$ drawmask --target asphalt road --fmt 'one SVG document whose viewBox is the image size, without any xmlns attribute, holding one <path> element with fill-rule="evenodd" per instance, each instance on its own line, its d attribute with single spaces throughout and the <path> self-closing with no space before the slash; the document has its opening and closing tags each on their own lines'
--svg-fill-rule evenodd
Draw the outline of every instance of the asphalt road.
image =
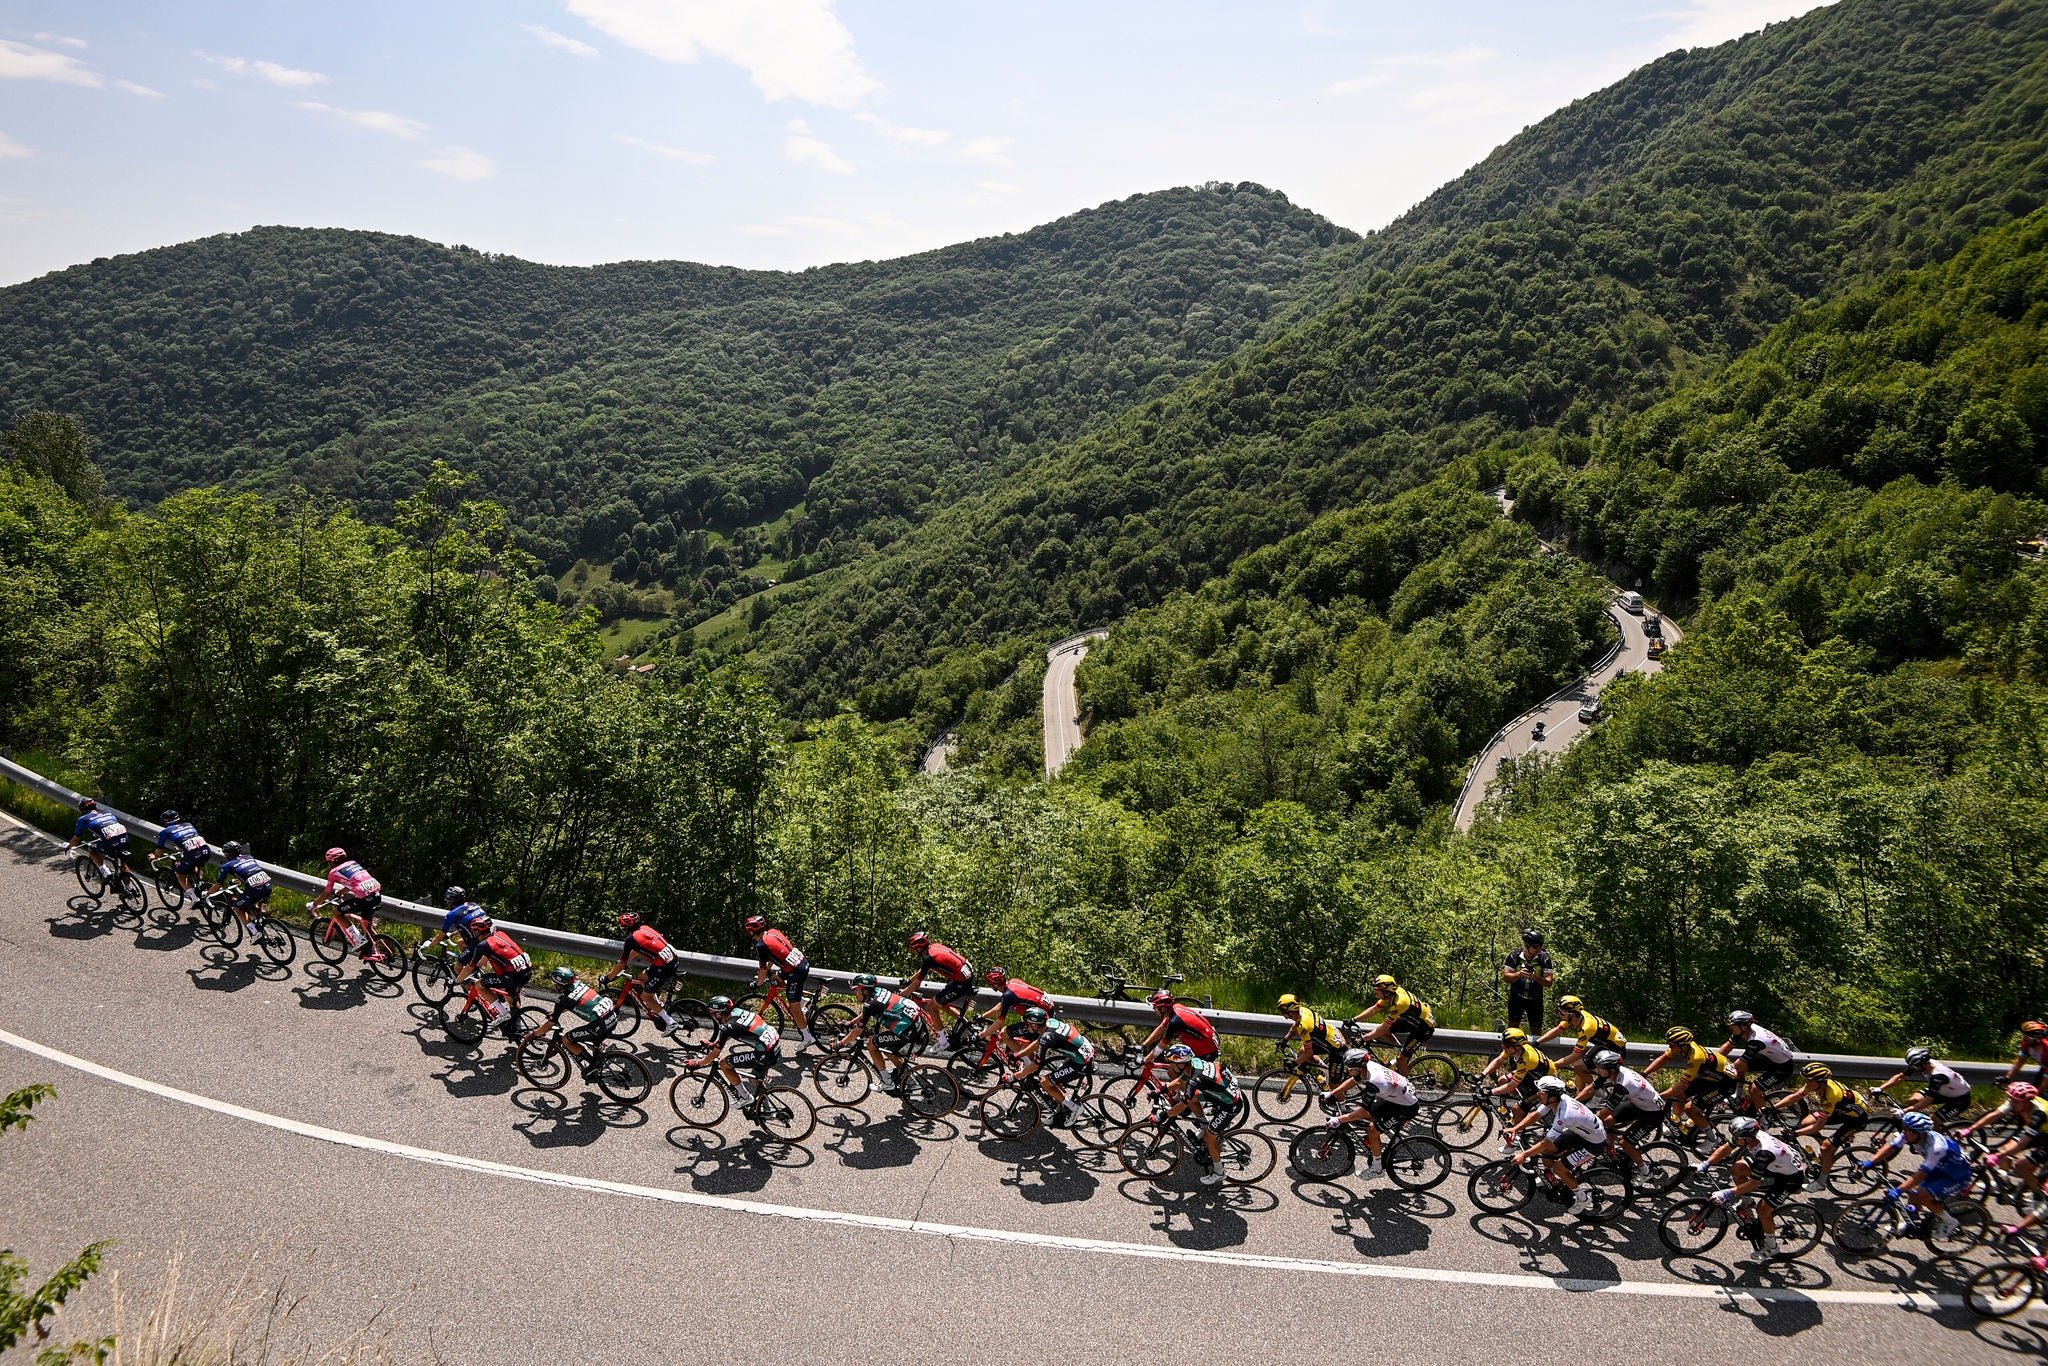
<svg viewBox="0 0 2048 1366">
<path fill-rule="evenodd" d="M 27 1132 L 0 1137 L 0 1240 L 46 1269 L 91 1238 L 111 1237 L 128 1299 L 143 1299 L 176 1254 L 189 1299 L 218 1302 L 283 1286 L 294 1308 L 284 1336 L 325 1347 L 362 1331 L 401 1358 L 452 1361 L 598 1360 L 651 1352 L 681 1363 L 763 1353 L 808 1362 L 871 1361 L 875 1354 L 1022 1351 L 1054 1359 L 1108 1354 L 1203 1362 L 1339 1359 L 1361 1348 L 1427 1362 L 1553 1361 L 1561 1351 L 1622 1360 L 1682 1351 L 1689 1362 L 1986 1360 L 2048 1351 L 2048 1313 L 1982 1328 L 1962 1310 L 1899 1292 L 1945 1288 L 1903 1259 L 1758 1273 L 1723 1259 L 1665 1262 L 1643 1217 L 1603 1230 L 1472 1213 L 1459 1178 L 1422 1196 L 1348 1183 L 1295 1185 L 1279 1170 L 1263 1186 L 1216 1196 L 1177 1181 L 1157 1186 L 1052 1139 L 993 1143 L 970 1116 L 911 1127 L 878 1102 L 833 1112 L 803 1147 L 762 1147 L 734 1120 L 714 1136 L 675 1127 L 658 1093 L 645 1111 L 617 1109 L 573 1088 L 564 1100 L 524 1086 L 496 1041 L 472 1055 L 450 1044 L 410 994 L 302 958 L 285 972 L 211 950 L 186 927 L 126 929 L 84 906 L 42 837 L 0 828 L 0 1089 L 49 1080 L 60 1089 Z M 80 1298 L 85 1314 L 105 1311 L 105 1283 Z"/>
<path fill-rule="evenodd" d="M 1103 638 L 1108 632 L 1097 631 L 1079 639 L 1063 642 L 1048 653 L 1048 667 L 1042 691 L 1045 768 L 1046 777 L 1052 777 L 1059 772 L 1083 740 L 1080 724 L 1080 701 L 1075 683 L 1075 672 L 1093 640 Z"/>
</svg>

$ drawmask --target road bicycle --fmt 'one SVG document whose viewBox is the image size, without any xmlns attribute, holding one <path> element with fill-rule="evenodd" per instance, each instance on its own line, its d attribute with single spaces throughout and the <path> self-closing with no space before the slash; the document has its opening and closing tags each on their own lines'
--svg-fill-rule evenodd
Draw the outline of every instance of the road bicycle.
<svg viewBox="0 0 2048 1366">
<path fill-rule="evenodd" d="M 182 909 L 188 897 L 188 892 L 177 876 L 176 867 L 183 857 L 182 851 L 167 849 L 156 849 L 149 854 L 148 863 L 160 907 L 166 911 L 175 912 Z M 195 873 L 195 883 L 199 880 Z"/>
<path fill-rule="evenodd" d="M 1168 1065 L 1162 1058 L 1156 1058 L 1140 1063 L 1136 1072 L 1105 1083 L 1102 1088 L 1106 1093 L 1122 1103 L 1134 1114 L 1142 1110 L 1156 1110 L 1171 1104 L 1166 1088 Z M 1241 1091 L 1238 1104 L 1231 1114 L 1219 1122 L 1222 1132 L 1238 1132 L 1250 1122 L 1253 1112 L 1252 1100 Z"/>
<path fill-rule="evenodd" d="M 731 1089 L 717 1065 L 700 1058 L 681 1069 L 669 1087 L 669 1102 L 679 1121 L 690 1127 L 709 1131 L 722 1122 L 734 1105 Z M 795 1086 L 758 1084 L 754 1100 L 739 1106 L 740 1113 L 758 1128 L 780 1142 L 799 1143 L 813 1132 L 817 1123 L 814 1105 Z M 745 1071 L 750 1064 L 745 1050 L 733 1062 L 735 1067 Z"/>
<path fill-rule="evenodd" d="M 993 1137 L 1009 1141 L 1021 1141 L 1038 1132 L 1062 1108 L 1044 1088 L 1040 1073 L 1019 1076 L 1019 1068 L 1007 1067 L 1003 1082 L 982 1095 L 977 1109 L 984 1130 Z M 1095 1150 L 1108 1150 L 1116 1145 L 1131 1122 L 1128 1108 L 1096 1087 L 1092 1069 L 1066 1084 L 1067 1095 L 1074 1103 L 1074 1113 L 1063 1122 L 1083 1147 Z"/>
<path fill-rule="evenodd" d="M 1391 1183 L 1406 1191 L 1432 1190 L 1450 1177 L 1453 1162 L 1451 1150 L 1426 1128 L 1408 1132 L 1409 1126 L 1424 1123 L 1420 1115 L 1408 1117 L 1390 1126 L 1382 1135 L 1382 1166 Z M 1353 1173 L 1360 1151 L 1369 1151 L 1361 1124 L 1348 1124 L 1335 1128 L 1317 1125 L 1303 1130 L 1291 1143 L 1288 1156 L 1293 1169 L 1306 1179 L 1328 1182 Z"/>
<path fill-rule="evenodd" d="M 1461 1071 L 1459 1088 L 1430 1109 L 1428 1117 L 1436 1137 L 1453 1151 L 1468 1152 L 1478 1149 L 1499 1128 L 1503 1129 L 1512 1122 L 1515 1097 L 1493 1095 L 1488 1079 L 1470 1071 Z"/>
<path fill-rule="evenodd" d="M 514 1058 L 518 1071 L 533 1086 L 560 1094 L 570 1076 L 572 1058 L 582 1078 L 616 1103 L 637 1107 L 652 1092 L 653 1078 L 645 1063 L 628 1049 L 604 1044 L 602 1032 L 575 1031 L 580 1052 L 569 1052 L 568 1037 L 562 1030 L 543 1027 L 523 1037 Z"/>
<path fill-rule="evenodd" d="M 670 985 L 661 1003 L 673 1022 L 666 1035 L 683 1047 L 700 1049 L 708 1048 L 716 1034 L 718 1025 L 711 1015 L 707 1001 L 682 995 L 681 984 Z M 645 1018 L 644 1008 L 639 1004 L 638 993 L 644 990 L 645 968 L 615 972 L 600 979 L 599 986 L 613 990 L 615 1007 L 608 1024 L 608 1037 L 622 1041 L 632 1038 Z"/>
<path fill-rule="evenodd" d="M 352 951 L 360 954 L 369 970 L 380 980 L 396 984 L 407 976 L 410 961 L 398 942 L 382 931 L 366 934 L 354 913 L 337 907 L 314 913 L 309 932 L 309 942 L 315 956 L 329 965 L 340 966 Z"/>
<path fill-rule="evenodd" d="M 414 944 L 410 952 L 409 973 L 414 993 L 422 1003 L 437 1008 L 443 1006 L 458 989 L 457 976 L 462 948 L 452 940 L 431 946 L 429 941 L 423 940 Z"/>
<path fill-rule="evenodd" d="M 121 857 L 105 856 L 111 867 L 102 865 L 102 854 L 88 846 L 79 846 L 74 859 L 74 875 L 83 893 L 96 903 L 102 901 L 109 891 L 113 892 L 123 913 L 139 917 L 148 907 L 148 893 L 140 879 Z"/>
<path fill-rule="evenodd" d="M 223 949 L 235 950 L 246 936 L 242 920 L 234 913 L 231 896 L 223 890 L 197 882 L 191 892 L 209 937 Z M 265 958 L 277 966 L 287 966 L 295 959 L 297 938 L 287 926 L 271 917 L 266 907 L 260 904 L 248 909 L 247 937 Z"/>
<path fill-rule="evenodd" d="M 1575 1194 L 1551 1174 L 1543 1158 L 1522 1162 L 1504 1157 L 1476 1168 L 1468 1179 L 1468 1195 L 1474 1205 L 1486 1213 L 1519 1214 L 1544 1196 L 1547 1205 L 1570 1210 Z M 1582 1188 L 1593 1193 L 1590 1205 L 1572 1212 L 1579 1224 L 1604 1225 L 1619 1217 L 1635 1200 L 1635 1187 L 1625 1158 L 1594 1149 L 1582 1149 L 1563 1159 Z"/>
<path fill-rule="evenodd" d="M 787 988 L 779 975 L 772 972 L 764 990 L 750 992 L 737 998 L 737 1005 L 753 1011 L 780 1031 L 782 1039 L 800 1049 L 801 1033 L 788 1009 L 790 998 Z M 854 1027 L 860 1014 L 855 1007 L 843 1001 L 824 1002 L 825 984 L 821 981 L 811 985 L 801 1001 L 806 1019 L 810 1021 L 813 1035 L 818 1038 L 837 1037 Z M 673 1015 L 677 1009 L 672 1003 L 669 1008 Z"/>
<path fill-rule="evenodd" d="M 1261 1071 L 1250 1085 L 1252 1106 L 1266 1119 L 1279 1123 L 1293 1123 L 1302 1117 L 1321 1091 L 1333 1082 L 1330 1072 L 1334 1060 L 1313 1056 L 1303 1062 L 1299 1054 L 1282 1043 L 1277 1047 L 1282 1059 L 1279 1064 Z"/>
<path fill-rule="evenodd" d="M 1892 1186 L 1875 1196 L 1848 1206 L 1839 1215 L 1832 1230 L 1834 1245 L 1853 1258 L 1882 1253 L 1897 1239 L 1916 1235 L 1936 1255 L 1951 1256 L 1966 1253 L 1983 1241 L 1990 1229 L 1989 1213 L 1980 1202 L 1959 1196 L 1946 1203 L 1948 1214 L 1956 1221 L 1953 1233 L 1940 1233 L 1940 1214 L 1923 1212 L 1910 1204 L 1900 1186 Z"/>
<path fill-rule="evenodd" d="M 1171 1175 L 1190 1159 L 1200 1168 L 1219 1170 L 1226 1185 L 1247 1186 L 1263 1180 L 1277 1164 L 1277 1150 L 1269 1137 L 1252 1129 L 1219 1134 L 1220 1158 L 1212 1162 L 1206 1147 L 1204 1126 L 1187 1115 L 1168 1118 L 1164 1110 L 1157 1110 L 1130 1125 L 1116 1143 L 1120 1163 L 1130 1175 L 1156 1181 Z"/>
<path fill-rule="evenodd" d="M 1731 1227 L 1757 1250 L 1756 1260 L 1793 1261 L 1804 1257 L 1818 1246 L 1827 1225 L 1817 1209 L 1805 1200 L 1790 1200 L 1774 1205 L 1775 1234 L 1779 1251 L 1768 1259 L 1762 1256 L 1763 1231 L 1754 1193 L 1726 1205 L 1709 1198 L 1691 1199 L 1673 1204 L 1660 1215 L 1658 1232 L 1661 1243 L 1676 1256 L 1703 1256 L 1719 1244 Z"/>
<path fill-rule="evenodd" d="M 2020 1260 L 2003 1261 L 1975 1270 L 1966 1283 L 1963 1298 L 1968 1308 L 1980 1317 L 2002 1319 L 2020 1313 L 2044 1296 L 2044 1284 L 2048 1284 L 2048 1257 L 2033 1255 Z"/>
<path fill-rule="evenodd" d="M 986 1095 L 1011 1074 L 1011 1060 L 1005 1039 L 1011 1037 L 1009 1029 L 973 1016 L 954 1032 L 955 1047 L 945 1065 L 962 1095 L 970 1099 L 977 1099 Z"/>
<path fill-rule="evenodd" d="M 522 1041 L 548 1022 L 548 1012 L 537 1006 L 523 1005 L 517 994 L 507 1003 L 493 1002 L 486 994 L 482 983 L 476 976 L 460 983 L 461 1001 L 454 1003 L 454 989 L 436 1005 L 443 1030 L 456 1041 L 473 1046 L 480 1043 L 491 1027 L 510 1018 L 516 1019 L 517 1041 Z"/>
<path fill-rule="evenodd" d="M 908 1055 L 895 1055 L 895 1092 L 905 1112 L 923 1119 L 937 1119 L 952 1113 L 960 1104 L 961 1094 L 952 1076 L 942 1067 L 911 1061 Z M 810 1075 L 817 1093 L 829 1104 L 848 1107 L 860 1104 L 878 1084 L 880 1078 L 858 1042 L 845 1051 L 826 1051 L 811 1064 Z"/>
</svg>

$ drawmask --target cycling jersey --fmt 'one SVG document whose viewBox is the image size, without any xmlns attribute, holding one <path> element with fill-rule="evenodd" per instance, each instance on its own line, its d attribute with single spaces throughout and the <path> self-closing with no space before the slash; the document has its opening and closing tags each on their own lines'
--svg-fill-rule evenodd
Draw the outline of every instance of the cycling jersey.
<svg viewBox="0 0 2048 1366">
<path fill-rule="evenodd" d="M 1627 1041 L 1616 1026 L 1588 1012 L 1581 1012 L 1577 1033 L 1578 1046 L 1581 1050 L 1596 1048 L 1610 1048 L 1618 1052 L 1626 1047 Z"/>
<path fill-rule="evenodd" d="M 1075 1025 L 1063 1020 L 1049 1019 L 1040 1034 L 1040 1053 L 1059 1052 L 1085 1063 L 1094 1060 L 1095 1046 Z"/>
<path fill-rule="evenodd" d="M 1666 1109 L 1666 1102 L 1654 1086 L 1641 1074 L 1630 1068 L 1618 1068 L 1617 1076 L 1607 1087 L 1608 1098 L 1617 1106 L 1625 1104 L 1641 1111 L 1656 1112 Z"/>
<path fill-rule="evenodd" d="M 1732 1066 L 1727 1058 L 1716 1051 L 1705 1048 L 1696 1041 L 1686 1046 L 1690 1051 L 1681 1064 L 1681 1075 L 1686 1082 L 1690 1083 L 1704 1079 L 1717 1084 L 1733 1081 Z"/>
<path fill-rule="evenodd" d="M 441 934 L 458 933 L 466 945 L 473 947 L 477 942 L 481 923 L 488 918 L 483 908 L 475 902 L 464 902 L 446 912 L 441 928 Z"/>
<path fill-rule="evenodd" d="M 1971 1175 L 1971 1165 L 1967 1155 L 1956 1139 L 1934 1131 L 1926 1136 L 1921 1149 L 1921 1171 L 1946 1175 L 1959 1174 L 1966 1176 Z"/>
<path fill-rule="evenodd" d="M 1605 1127 L 1592 1110 L 1574 1098 L 1567 1096 L 1558 1099 L 1550 1109 L 1550 1121 L 1545 1136 L 1555 1143 L 1562 1143 L 1568 1140 L 1590 1145 L 1604 1144 L 1608 1138 Z"/>
<path fill-rule="evenodd" d="M 1338 1024 L 1304 1006 L 1299 1007 L 1295 1022 L 1287 1037 L 1288 1043 L 1297 1044 L 1303 1041 L 1310 1041 L 1317 1052 L 1340 1053 L 1348 1047 L 1348 1041 Z"/>
<path fill-rule="evenodd" d="M 479 947 L 479 953 L 491 959 L 499 972 L 507 974 L 530 971 L 532 966 L 531 959 L 506 932 L 497 929 Z"/>
<path fill-rule="evenodd" d="M 1832 1078 L 1822 1082 L 1813 1095 L 1811 1102 L 1812 1108 L 1826 1118 L 1841 1119 L 1864 1119 L 1868 1117 L 1868 1109 L 1864 1100 L 1851 1088 Z"/>
<path fill-rule="evenodd" d="M 890 1034 L 906 1034 L 922 1024 L 922 1013 L 914 1001 L 900 994 L 879 989 L 871 992 L 863 1008 L 865 1019 Z"/>
<path fill-rule="evenodd" d="M 129 834 L 118 818 L 105 809 L 81 814 L 74 826 L 74 837 L 84 841 L 90 841 L 109 851 L 125 847 Z"/>
<path fill-rule="evenodd" d="M 998 1018 L 1033 1007 L 1045 1009 L 1050 1015 L 1056 1008 L 1050 997 L 1041 990 L 1018 978 L 1011 978 L 1006 981 L 999 1005 Z"/>
<path fill-rule="evenodd" d="M 1435 1022 L 1430 1007 L 1403 987 L 1397 987 L 1390 998 L 1385 998 L 1383 1002 L 1385 1010 L 1384 1019 L 1390 1025 L 1435 1028 Z"/>
<path fill-rule="evenodd" d="M 1760 1055 L 1764 1061 L 1776 1066 L 1793 1062 L 1794 1054 L 1788 1041 L 1761 1026 L 1751 1025 L 1748 1038 L 1739 1040 L 1745 1056 Z"/>
<path fill-rule="evenodd" d="M 1218 1059 L 1198 1058 L 1190 1063 L 1189 1084 L 1191 1096 L 1207 1105 L 1234 1108 L 1242 1097 L 1234 1076 Z"/>
<path fill-rule="evenodd" d="M 741 1007 L 734 1007 L 718 1030 L 718 1041 L 748 1044 L 758 1050 L 764 1060 L 773 1055 L 780 1042 L 780 1031 L 754 1011 Z"/>
<path fill-rule="evenodd" d="M 929 977 L 938 977 L 950 982 L 972 981 L 974 968 L 970 961 L 946 945 L 934 943 L 929 945 L 917 971 Z"/>
<path fill-rule="evenodd" d="M 1419 1098 L 1409 1078 L 1375 1061 L 1368 1061 L 1364 1084 L 1378 1101 L 1395 1105 L 1410 1106 L 1419 1105 Z"/>
<path fill-rule="evenodd" d="M 1502 1056 L 1509 1060 L 1509 1070 L 1514 1079 L 1527 1083 L 1538 1077 L 1554 1075 L 1555 1069 L 1550 1060 L 1531 1044 L 1524 1043 L 1517 1046 L 1519 1051 L 1511 1050 L 1505 1051 Z"/>
<path fill-rule="evenodd" d="M 323 896 L 333 896 L 338 892 L 344 898 L 354 901 L 368 901 L 381 897 L 381 883 L 360 863 L 351 859 L 339 863 L 328 871 Z"/>
<path fill-rule="evenodd" d="M 785 972 L 792 972 L 807 967 L 807 958 L 780 929 L 770 929 L 763 934 L 757 944 L 757 960 L 763 966 L 774 966 Z"/>
<path fill-rule="evenodd" d="M 171 849 L 185 855 L 207 853 L 207 843 L 191 821 L 180 820 L 162 828 L 154 845 L 159 849 Z"/>
<path fill-rule="evenodd" d="M 658 965 L 666 965 L 676 960 L 679 955 L 659 932 L 649 926 L 642 925 L 635 928 L 625 943 L 626 954 L 639 953 Z"/>
<path fill-rule="evenodd" d="M 1951 1067 L 1941 1061 L 1932 1061 L 1925 1074 L 1924 1089 L 1944 1100 L 1956 1100 L 1966 1098 L 1971 1092 L 1971 1084 Z"/>
<path fill-rule="evenodd" d="M 2025 1108 L 2014 1114 L 2015 1123 L 2021 1128 L 2039 1138 L 2048 1137 L 2048 1100 L 2037 1098 L 2027 1103 Z"/>
<path fill-rule="evenodd" d="M 1215 1058 L 1218 1052 L 1218 1042 L 1214 1025 L 1192 1007 L 1182 1003 L 1174 1003 L 1165 1019 L 1165 1030 L 1161 1040 L 1162 1047 L 1183 1039 L 1200 1059 Z"/>
<path fill-rule="evenodd" d="M 1744 1157 L 1752 1172 L 1784 1176 L 1797 1175 L 1805 1170 L 1804 1155 L 1797 1149 L 1769 1133 L 1758 1132 L 1757 1147 Z"/>
<path fill-rule="evenodd" d="M 2017 1052 L 2017 1057 L 2020 1062 L 2031 1062 L 2048 1071 L 2048 1039 L 2032 1039 L 2023 1037 Z"/>
<path fill-rule="evenodd" d="M 565 1012 L 573 1012 L 584 1020 L 594 1024 L 604 1024 L 610 1020 L 616 1008 L 616 1001 L 579 979 L 565 988 L 559 997 L 552 1013 L 552 1019 L 559 1021 Z"/>
<path fill-rule="evenodd" d="M 221 879 L 224 884 L 230 877 L 240 884 L 240 898 L 255 903 L 267 900 L 272 890 L 272 878 L 258 861 L 246 854 L 223 862 L 220 868 Z"/>
</svg>

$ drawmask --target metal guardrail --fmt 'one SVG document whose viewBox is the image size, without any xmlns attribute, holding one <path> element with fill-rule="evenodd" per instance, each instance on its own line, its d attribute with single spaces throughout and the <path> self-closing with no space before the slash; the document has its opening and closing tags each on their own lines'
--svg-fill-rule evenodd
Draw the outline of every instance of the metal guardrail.
<svg viewBox="0 0 2048 1366">
<path fill-rule="evenodd" d="M 506 921 L 498 922 L 525 946 L 598 961 L 617 962 L 622 950 L 621 941 Z M 1085 1022 L 1151 1028 L 1158 1018 L 1145 1002 L 1108 1002 L 1092 997 L 1053 995 L 1065 1016 Z M 1230 1011 L 1206 1011 L 1220 1032 L 1231 1036 L 1280 1040 L 1290 1031 L 1290 1023 L 1280 1016 Z M 685 974 L 721 980 L 751 981 L 759 965 L 752 959 L 679 951 Z M 1802 1061 L 1825 1061 L 1841 1076 L 1857 1079 L 1885 1078 L 1900 1070 L 1900 1060 L 1856 1055 L 1802 1054 Z M 0 757 L 0 777 L 76 810 L 82 795 L 8 759 Z M 444 914 L 440 908 L 386 895 L 378 912 L 379 918 L 439 930 Z M 1495 1033 L 1439 1028 L 1430 1044 L 1437 1051 L 1484 1055 L 1498 1051 Z M 324 879 L 268 862 L 261 864 L 277 883 L 311 895 L 322 891 Z M 1976 1084 L 1994 1082 L 2005 1074 L 2003 1063 L 1951 1062 L 1956 1069 Z M 131 832 L 155 838 L 162 826 L 102 801 Z M 846 988 L 856 973 L 813 966 L 812 975 L 834 986 Z M 1625 1051 L 1632 1064 L 1644 1064 L 1662 1051 L 1661 1045 L 1631 1043 Z M 1566 1050 L 1552 1044 L 1553 1056 Z"/>
</svg>

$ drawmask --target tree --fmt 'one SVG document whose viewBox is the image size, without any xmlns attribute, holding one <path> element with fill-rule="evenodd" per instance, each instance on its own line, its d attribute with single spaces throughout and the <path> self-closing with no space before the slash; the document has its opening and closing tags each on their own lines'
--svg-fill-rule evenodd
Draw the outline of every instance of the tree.
<svg viewBox="0 0 2048 1366">
<path fill-rule="evenodd" d="M 91 509 L 103 500 L 101 475 L 91 458 L 89 441 L 83 427 L 75 418 L 37 409 L 21 419 L 14 427 L 1 435 L 15 462 L 30 474 L 53 480 L 77 504 Z"/>
<path fill-rule="evenodd" d="M 102 1240 L 87 1247 L 40 1285 L 23 1290 L 29 1266 L 10 1250 L 0 1251 L 0 1353 L 14 1347 L 29 1333 L 39 1341 L 48 1338 L 47 1320 L 80 1288 L 100 1270 L 111 1242 Z M 53 1087 L 37 1083 L 0 1097 L 0 1134 L 26 1127 L 32 1121 L 34 1106 L 56 1095 Z M 38 1366 L 54 1366 L 75 1361 L 105 1362 L 113 1349 L 114 1339 L 107 1338 L 95 1343 L 82 1342 L 45 1348 L 37 1355 Z"/>
</svg>

